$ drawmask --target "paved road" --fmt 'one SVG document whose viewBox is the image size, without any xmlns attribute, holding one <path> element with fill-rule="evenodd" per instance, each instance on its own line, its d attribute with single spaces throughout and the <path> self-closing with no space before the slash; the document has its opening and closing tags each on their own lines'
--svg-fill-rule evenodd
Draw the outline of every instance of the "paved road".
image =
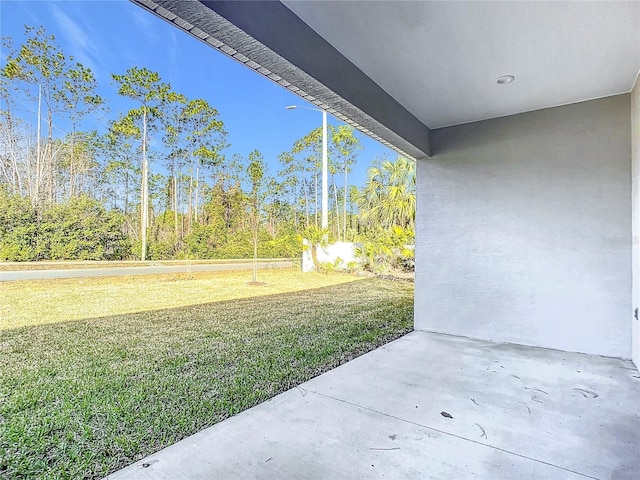
<svg viewBox="0 0 640 480">
<path fill-rule="evenodd" d="M 157 265 L 153 266 L 133 267 L 92 268 L 78 269 L 42 270 L 7 271 L 0 271 L 0 281 L 26 280 L 68 278 L 114 276 L 159 274 L 213 271 L 246 270 L 252 269 L 252 262 L 203 264 Z M 275 268 L 288 268 L 294 265 L 292 261 L 258 261 L 258 269 Z"/>
</svg>

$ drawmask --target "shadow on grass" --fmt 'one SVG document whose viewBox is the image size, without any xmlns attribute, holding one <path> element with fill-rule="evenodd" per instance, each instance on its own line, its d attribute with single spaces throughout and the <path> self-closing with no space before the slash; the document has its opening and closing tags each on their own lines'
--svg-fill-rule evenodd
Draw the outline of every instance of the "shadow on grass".
<svg viewBox="0 0 640 480">
<path fill-rule="evenodd" d="M 156 451 L 411 331 L 413 319 L 413 285 L 378 279 L 368 280 L 304 291 L 37 326 L 0 331 L 0 344 L 3 354 L 0 364 L 0 418 L 4 423 L 0 438 L 0 475 L 15 478 L 100 478 Z"/>
<path fill-rule="evenodd" d="M 213 278 L 210 272 L 191 275 L 157 275 L 145 276 L 141 279 L 126 276 L 114 278 L 107 277 L 27 281 L 24 286 L 19 282 L 10 282 L 9 288 L 0 293 L 4 298 L 0 305 L 0 330 L 9 330 L 48 324 L 56 324 L 146 312 L 151 313 L 161 310 L 169 310 L 229 301 L 313 290 L 313 282 L 317 282 L 319 288 L 364 280 L 356 277 L 344 275 L 330 276 L 294 273 L 292 278 L 290 273 L 282 269 L 277 275 L 268 277 L 270 281 L 252 284 L 248 275 L 245 279 L 236 272 L 217 272 Z"/>
</svg>

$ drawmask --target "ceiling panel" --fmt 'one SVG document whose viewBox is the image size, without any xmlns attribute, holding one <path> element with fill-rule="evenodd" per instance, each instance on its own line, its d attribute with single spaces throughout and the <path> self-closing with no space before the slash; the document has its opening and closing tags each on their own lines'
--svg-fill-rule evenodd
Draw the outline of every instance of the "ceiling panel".
<svg viewBox="0 0 640 480">
<path fill-rule="evenodd" d="M 629 92 L 640 69 L 640 2 L 456 2 L 404 1 L 297 1 L 283 0 L 284 4 L 426 125 L 435 128 L 475 121 Z M 506 74 L 514 75 L 517 79 L 509 85 L 497 85 L 496 78 Z"/>
</svg>

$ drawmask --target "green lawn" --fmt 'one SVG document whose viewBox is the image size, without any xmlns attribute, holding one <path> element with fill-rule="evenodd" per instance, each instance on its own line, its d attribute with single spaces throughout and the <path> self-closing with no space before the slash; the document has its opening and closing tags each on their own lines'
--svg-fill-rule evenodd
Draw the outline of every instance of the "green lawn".
<svg viewBox="0 0 640 480">
<path fill-rule="evenodd" d="M 0 282 L 0 330 L 12 328 L 65 321 L 87 319 L 105 316 L 159 310 L 265 295 L 284 293 L 357 281 L 358 277 L 343 275 L 325 275 L 317 273 L 306 274 L 295 268 L 290 269 L 260 270 L 258 274 L 259 286 L 249 285 L 252 271 L 231 271 L 176 274 L 81 278 L 29 281 Z"/>
<path fill-rule="evenodd" d="M 335 284 L 298 292 L 272 293 L 268 289 L 271 279 L 266 272 L 262 277 L 266 290 L 251 290 L 271 294 L 252 298 L 241 298 L 152 310 L 146 307 L 134 312 L 66 321 L 34 318 L 29 326 L 0 329 L 0 478 L 99 478 L 383 344 L 411 330 L 413 313 L 413 284 L 371 278 L 339 283 L 350 277 L 335 275 Z M 334 276 L 312 275 L 298 281 L 300 289 Z M 39 289 L 25 288 L 35 283 L 22 282 L 24 295 L 43 295 Z M 0 302 L 7 302 L 9 289 L 0 290 Z M 166 289 L 175 289 L 177 282 L 165 282 Z M 18 287 L 10 296 L 14 301 L 19 295 Z"/>
<path fill-rule="evenodd" d="M 80 261 L 44 261 L 22 262 L 8 262 L 0 261 L 0 271 L 16 271 L 73 269 L 123 267 L 139 267 L 165 265 L 169 266 L 178 265 L 196 265 L 205 264 L 228 263 L 232 261 L 234 263 L 251 263 L 253 259 L 218 259 L 216 260 L 167 260 L 131 261 L 94 261 L 90 260 Z M 279 261 L 287 259 L 260 259 L 260 261 Z"/>
</svg>

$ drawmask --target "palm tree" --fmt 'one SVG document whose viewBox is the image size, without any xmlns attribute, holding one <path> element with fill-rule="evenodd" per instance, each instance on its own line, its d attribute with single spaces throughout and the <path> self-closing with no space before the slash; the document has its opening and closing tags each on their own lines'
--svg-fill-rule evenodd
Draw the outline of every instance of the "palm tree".
<svg viewBox="0 0 640 480">
<path fill-rule="evenodd" d="M 303 250 L 310 250 L 315 271 L 321 271 L 321 266 L 318 257 L 318 249 L 323 248 L 330 244 L 332 240 L 330 237 L 331 232 L 329 228 L 324 229 L 312 224 L 305 229 L 299 239 L 303 242 Z"/>
<path fill-rule="evenodd" d="M 395 226 L 413 230 L 415 223 L 416 198 L 415 189 L 415 162 L 399 157 L 394 162 L 386 160 L 371 168 L 368 173 L 368 180 L 358 199 L 358 204 L 361 214 L 361 220 L 364 225 L 381 228 L 385 230 L 391 229 Z"/>
</svg>

